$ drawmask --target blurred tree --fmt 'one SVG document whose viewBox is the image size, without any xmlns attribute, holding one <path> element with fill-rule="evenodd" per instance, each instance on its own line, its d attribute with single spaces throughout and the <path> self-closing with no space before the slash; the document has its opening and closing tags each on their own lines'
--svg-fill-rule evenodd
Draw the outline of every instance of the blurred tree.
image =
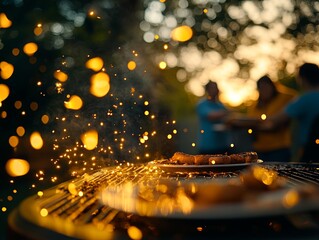
<svg viewBox="0 0 319 240">
<path fill-rule="evenodd" d="M 144 12 L 144 19 L 141 24 L 144 34 L 144 40 L 150 43 L 147 50 L 150 55 L 154 55 L 153 61 L 155 65 L 165 60 L 168 64 L 167 70 L 173 68 L 180 70 L 175 79 L 183 82 L 188 93 L 200 96 L 204 93 L 203 86 L 210 79 L 220 82 L 222 92 L 229 92 L 222 99 L 228 104 L 235 106 L 248 100 L 252 100 L 254 88 L 252 82 L 267 73 L 275 80 L 285 79 L 283 83 L 294 87 L 293 80 L 294 69 L 303 61 L 310 61 L 318 63 L 317 57 L 319 44 L 317 31 L 319 7 L 317 1 L 297 0 L 285 0 L 280 2 L 273 0 L 253 1 L 249 0 L 193 1 L 181 0 L 179 1 L 149 1 Z M 191 26 L 193 33 L 192 38 L 187 41 L 176 41 L 170 36 L 171 31 L 183 25 Z M 174 82 L 171 74 L 169 83 Z M 293 82 L 287 82 L 288 78 Z M 236 94 L 237 98 L 231 98 Z"/>
</svg>

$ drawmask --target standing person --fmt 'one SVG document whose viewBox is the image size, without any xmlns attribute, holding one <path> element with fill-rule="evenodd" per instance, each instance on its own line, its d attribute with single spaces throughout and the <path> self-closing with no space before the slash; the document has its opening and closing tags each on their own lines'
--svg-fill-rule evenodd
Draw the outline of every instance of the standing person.
<svg viewBox="0 0 319 240">
<path fill-rule="evenodd" d="M 254 149 L 262 160 L 269 162 L 270 161 L 277 161 L 286 162 L 290 161 L 291 156 L 290 152 L 291 144 L 290 126 L 288 124 L 282 125 L 275 129 L 263 131 L 259 126 L 262 128 L 263 123 L 258 121 L 258 125 L 253 127 L 253 139 L 252 143 Z M 266 75 L 257 80 L 257 89 L 259 93 L 259 97 L 255 105 L 248 109 L 248 116 L 257 119 L 270 117 L 282 111 L 284 108 L 296 95 L 294 91 L 279 85 L 277 85 Z"/>
<path fill-rule="evenodd" d="M 273 129 L 288 123 L 289 120 L 295 120 L 298 124 L 298 130 L 295 135 L 296 139 L 295 140 L 297 147 L 297 156 L 293 156 L 297 160 L 304 160 L 304 148 L 307 143 L 310 136 L 310 130 L 313 123 L 316 118 L 319 114 L 319 69 L 317 65 L 312 63 L 304 63 L 299 69 L 297 75 L 297 81 L 300 85 L 303 90 L 302 94 L 287 105 L 282 112 L 273 117 L 266 120 L 265 123 L 266 128 L 271 128 Z"/>
<path fill-rule="evenodd" d="M 219 127 L 223 127 L 223 119 L 228 115 L 228 111 L 224 105 L 219 101 L 219 90 L 216 82 L 211 81 L 205 85 L 205 89 L 207 97 L 199 102 L 197 106 L 197 112 L 199 120 L 200 130 L 198 148 L 200 154 L 222 154 L 230 151 L 231 137 L 230 132 L 226 129 Z"/>
</svg>

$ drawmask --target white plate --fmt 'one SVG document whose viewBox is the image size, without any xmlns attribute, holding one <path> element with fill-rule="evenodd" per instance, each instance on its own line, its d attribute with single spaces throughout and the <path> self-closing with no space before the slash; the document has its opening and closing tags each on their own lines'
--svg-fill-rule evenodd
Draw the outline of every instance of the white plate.
<svg viewBox="0 0 319 240">
<path fill-rule="evenodd" d="M 148 163 L 148 165 L 157 167 L 165 171 L 174 172 L 206 172 L 223 171 L 225 172 L 230 171 L 234 171 L 243 169 L 255 164 L 262 163 L 263 161 L 259 159 L 258 158 L 257 162 L 249 163 L 228 164 L 224 164 L 204 165 L 189 165 L 183 164 L 185 165 L 175 164 L 170 164 L 167 159 L 163 159 L 165 160 L 155 160 Z"/>
</svg>

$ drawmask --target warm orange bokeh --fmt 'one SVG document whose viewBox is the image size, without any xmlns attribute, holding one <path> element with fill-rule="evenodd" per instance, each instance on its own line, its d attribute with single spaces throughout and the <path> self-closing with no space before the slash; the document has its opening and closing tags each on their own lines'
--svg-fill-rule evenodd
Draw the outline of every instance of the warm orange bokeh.
<svg viewBox="0 0 319 240">
<path fill-rule="evenodd" d="M 92 150 L 97 147 L 98 141 L 98 132 L 95 130 L 90 130 L 81 135 L 81 140 L 84 145 L 84 147 L 88 150 Z"/>
<path fill-rule="evenodd" d="M 171 33 L 171 38 L 176 41 L 183 42 L 187 41 L 191 39 L 193 35 L 193 33 L 192 29 L 188 26 L 184 25 L 186 26 L 181 26 L 174 29 L 173 30 Z"/>
<path fill-rule="evenodd" d="M 21 159 L 14 159 L 14 158 L 8 160 L 5 167 L 8 174 L 13 177 L 22 176 L 28 173 L 30 168 L 30 164 L 25 160 Z"/>
<path fill-rule="evenodd" d="M 87 68 L 97 72 L 101 70 L 104 64 L 103 59 L 99 57 L 95 57 L 95 58 L 90 59 L 86 62 L 86 66 Z"/>
<path fill-rule="evenodd" d="M 0 74 L 1 78 L 5 80 L 9 79 L 12 75 L 14 71 L 14 66 L 11 64 L 7 62 L 3 61 L 1 62 L 0 63 Z"/>
<path fill-rule="evenodd" d="M 69 101 L 64 102 L 64 106 L 68 109 L 77 110 L 81 109 L 83 105 L 83 101 L 82 100 L 79 96 L 75 95 L 72 95 L 69 99 Z"/>
<path fill-rule="evenodd" d="M 0 28 L 8 28 L 12 25 L 12 21 L 8 19 L 5 13 L 0 13 Z"/>
<path fill-rule="evenodd" d="M 38 49 L 38 45 L 35 43 L 31 42 L 26 44 L 25 44 L 23 48 L 23 50 L 25 53 L 26 54 L 29 56 L 30 56 L 34 55 L 37 51 Z"/>
<path fill-rule="evenodd" d="M 109 92 L 110 88 L 110 80 L 109 75 L 103 72 L 98 72 L 100 73 L 95 74 L 91 77 L 91 81 L 90 92 L 91 94 L 97 97 L 103 97 Z"/>
</svg>

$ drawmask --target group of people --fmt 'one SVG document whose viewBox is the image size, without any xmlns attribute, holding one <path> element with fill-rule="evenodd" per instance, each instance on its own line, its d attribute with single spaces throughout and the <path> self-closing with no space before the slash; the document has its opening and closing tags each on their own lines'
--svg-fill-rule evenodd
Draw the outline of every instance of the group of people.
<svg viewBox="0 0 319 240">
<path fill-rule="evenodd" d="M 306 162 L 319 161 L 319 117 L 319 68 L 316 64 L 310 63 L 305 63 L 300 66 L 296 75 L 296 79 L 302 90 L 300 96 L 294 91 L 285 87 L 276 85 L 268 76 L 261 77 L 257 82 L 257 89 L 259 93 L 258 101 L 254 105 L 250 107 L 245 115 L 240 117 L 227 109 L 219 100 L 219 90 L 216 82 L 210 81 L 205 87 L 207 97 L 199 102 L 197 106 L 197 113 L 199 118 L 200 130 L 198 148 L 200 154 L 217 154 L 231 152 L 232 135 L 231 130 L 235 128 L 244 128 L 251 129 L 253 137 L 252 142 L 253 151 L 256 151 L 261 159 L 265 161 L 276 161 L 280 162 L 297 161 L 302 161 Z M 228 126 L 222 130 L 219 126 Z"/>
</svg>

